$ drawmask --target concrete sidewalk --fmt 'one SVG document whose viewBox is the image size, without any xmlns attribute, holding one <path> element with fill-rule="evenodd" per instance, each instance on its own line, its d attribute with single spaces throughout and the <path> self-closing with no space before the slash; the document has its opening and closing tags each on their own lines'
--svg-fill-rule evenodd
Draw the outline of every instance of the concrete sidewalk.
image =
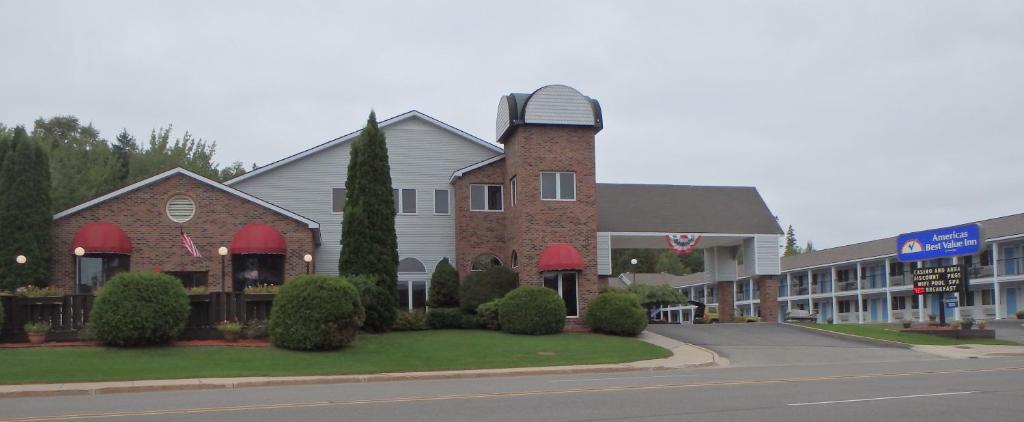
<svg viewBox="0 0 1024 422">
<path fill-rule="evenodd" d="M 639 338 L 644 341 L 666 348 L 674 354 L 667 358 L 618 364 L 587 365 L 445 371 L 370 374 L 366 375 L 348 375 L 269 377 L 209 378 L 101 382 L 80 383 L 0 385 L 0 398 L 66 395 L 91 395 L 116 393 L 203 389 L 222 389 L 284 385 L 382 382 L 393 381 L 453 379 L 556 374 L 566 374 L 678 369 L 729 364 L 714 352 L 645 331 Z"/>
<path fill-rule="evenodd" d="M 998 357 L 1003 357 L 1024 356 L 1024 346 L 996 345 L 985 345 L 969 344 L 967 345 L 944 346 L 924 345 L 917 345 L 912 347 L 913 350 L 937 356 L 953 359 L 972 359 Z"/>
</svg>

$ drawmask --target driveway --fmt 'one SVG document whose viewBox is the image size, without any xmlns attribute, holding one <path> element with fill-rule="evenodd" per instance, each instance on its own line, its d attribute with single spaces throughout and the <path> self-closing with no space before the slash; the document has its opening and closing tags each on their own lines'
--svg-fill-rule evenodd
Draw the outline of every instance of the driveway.
<svg viewBox="0 0 1024 422">
<path fill-rule="evenodd" d="M 648 326 L 649 331 L 685 342 L 711 349 L 728 359 L 733 365 L 746 366 L 825 364 L 829 363 L 888 362 L 935 358 L 929 355 L 898 347 L 889 347 L 834 337 L 783 324 L 755 323 L 739 324 L 710 324 L 706 325 L 674 324 L 653 324 Z"/>
<path fill-rule="evenodd" d="M 1015 319 L 1006 319 L 1004 320 L 1000 320 L 988 321 L 988 328 L 995 330 L 996 339 L 1009 340 L 1024 344 L 1024 321 Z"/>
</svg>

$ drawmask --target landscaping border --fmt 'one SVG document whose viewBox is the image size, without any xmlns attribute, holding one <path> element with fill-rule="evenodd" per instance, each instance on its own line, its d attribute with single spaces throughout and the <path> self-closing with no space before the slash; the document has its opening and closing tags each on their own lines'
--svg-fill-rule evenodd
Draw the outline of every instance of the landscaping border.
<svg viewBox="0 0 1024 422">
<path fill-rule="evenodd" d="M 781 324 L 815 332 L 824 335 L 836 338 L 844 339 L 884 347 L 908 349 L 912 349 L 915 345 L 889 340 L 879 339 L 863 336 L 820 329 L 799 324 L 787 323 L 781 323 Z"/>
</svg>

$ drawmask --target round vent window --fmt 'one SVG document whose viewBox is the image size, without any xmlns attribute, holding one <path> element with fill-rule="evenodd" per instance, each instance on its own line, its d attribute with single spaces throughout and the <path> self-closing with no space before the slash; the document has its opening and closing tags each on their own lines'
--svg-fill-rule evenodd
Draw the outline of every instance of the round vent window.
<svg viewBox="0 0 1024 422">
<path fill-rule="evenodd" d="M 167 202 L 166 211 L 169 218 L 173 221 L 179 223 L 183 223 L 188 221 L 195 215 L 195 204 L 191 198 L 183 195 L 178 195 L 173 197 Z"/>
</svg>

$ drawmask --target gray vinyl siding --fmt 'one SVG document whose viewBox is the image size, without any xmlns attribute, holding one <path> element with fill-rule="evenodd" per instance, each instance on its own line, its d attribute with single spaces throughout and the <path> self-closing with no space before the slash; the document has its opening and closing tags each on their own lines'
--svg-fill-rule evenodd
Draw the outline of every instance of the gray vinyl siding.
<svg viewBox="0 0 1024 422">
<path fill-rule="evenodd" d="M 781 262 L 779 254 L 779 242 L 780 236 L 774 235 L 755 235 L 754 239 L 756 259 L 756 272 L 749 272 L 746 274 L 769 275 L 779 275 L 781 272 Z"/>
<path fill-rule="evenodd" d="M 447 256 L 455 266 L 455 239 L 454 212 L 447 215 L 434 215 L 434 189 L 452 189 L 449 180 L 452 172 L 496 155 L 494 151 L 465 139 L 417 117 L 411 117 L 383 128 L 387 140 L 393 188 L 417 189 L 417 215 L 396 215 L 396 229 L 400 258 L 413 257 L 423 262 L 429 275 L 440 260 Z M 235 188 L 314 220 L 320 223 L 322 242 L 315 254 L 316 272 L 324 274 L 337 274 L 340 251 L 342 214 L 332 212 L 331 188 L 344 187 L 349 159 L 351 141 L 333 147 L 240 181 L 231 186 Z M 399 277 L 404 280 L 421 277 Z"/>
<path fill-rule="evenodd" d="M 598 275 L 611 275 L 612 270 L 611 257 L 611 235 L 607 232 L 597 232 L 597 267 Z"/>
<path fill-rule="evenodd" d="M 594 125 L 595 121 L 592 106 L 589 100 L 574 89 L 563 85 L 550 85 L 540 89 L 531 95 L 525 106 L 524 114 L 526 123 L 578 125 Z"/>
</svg>

